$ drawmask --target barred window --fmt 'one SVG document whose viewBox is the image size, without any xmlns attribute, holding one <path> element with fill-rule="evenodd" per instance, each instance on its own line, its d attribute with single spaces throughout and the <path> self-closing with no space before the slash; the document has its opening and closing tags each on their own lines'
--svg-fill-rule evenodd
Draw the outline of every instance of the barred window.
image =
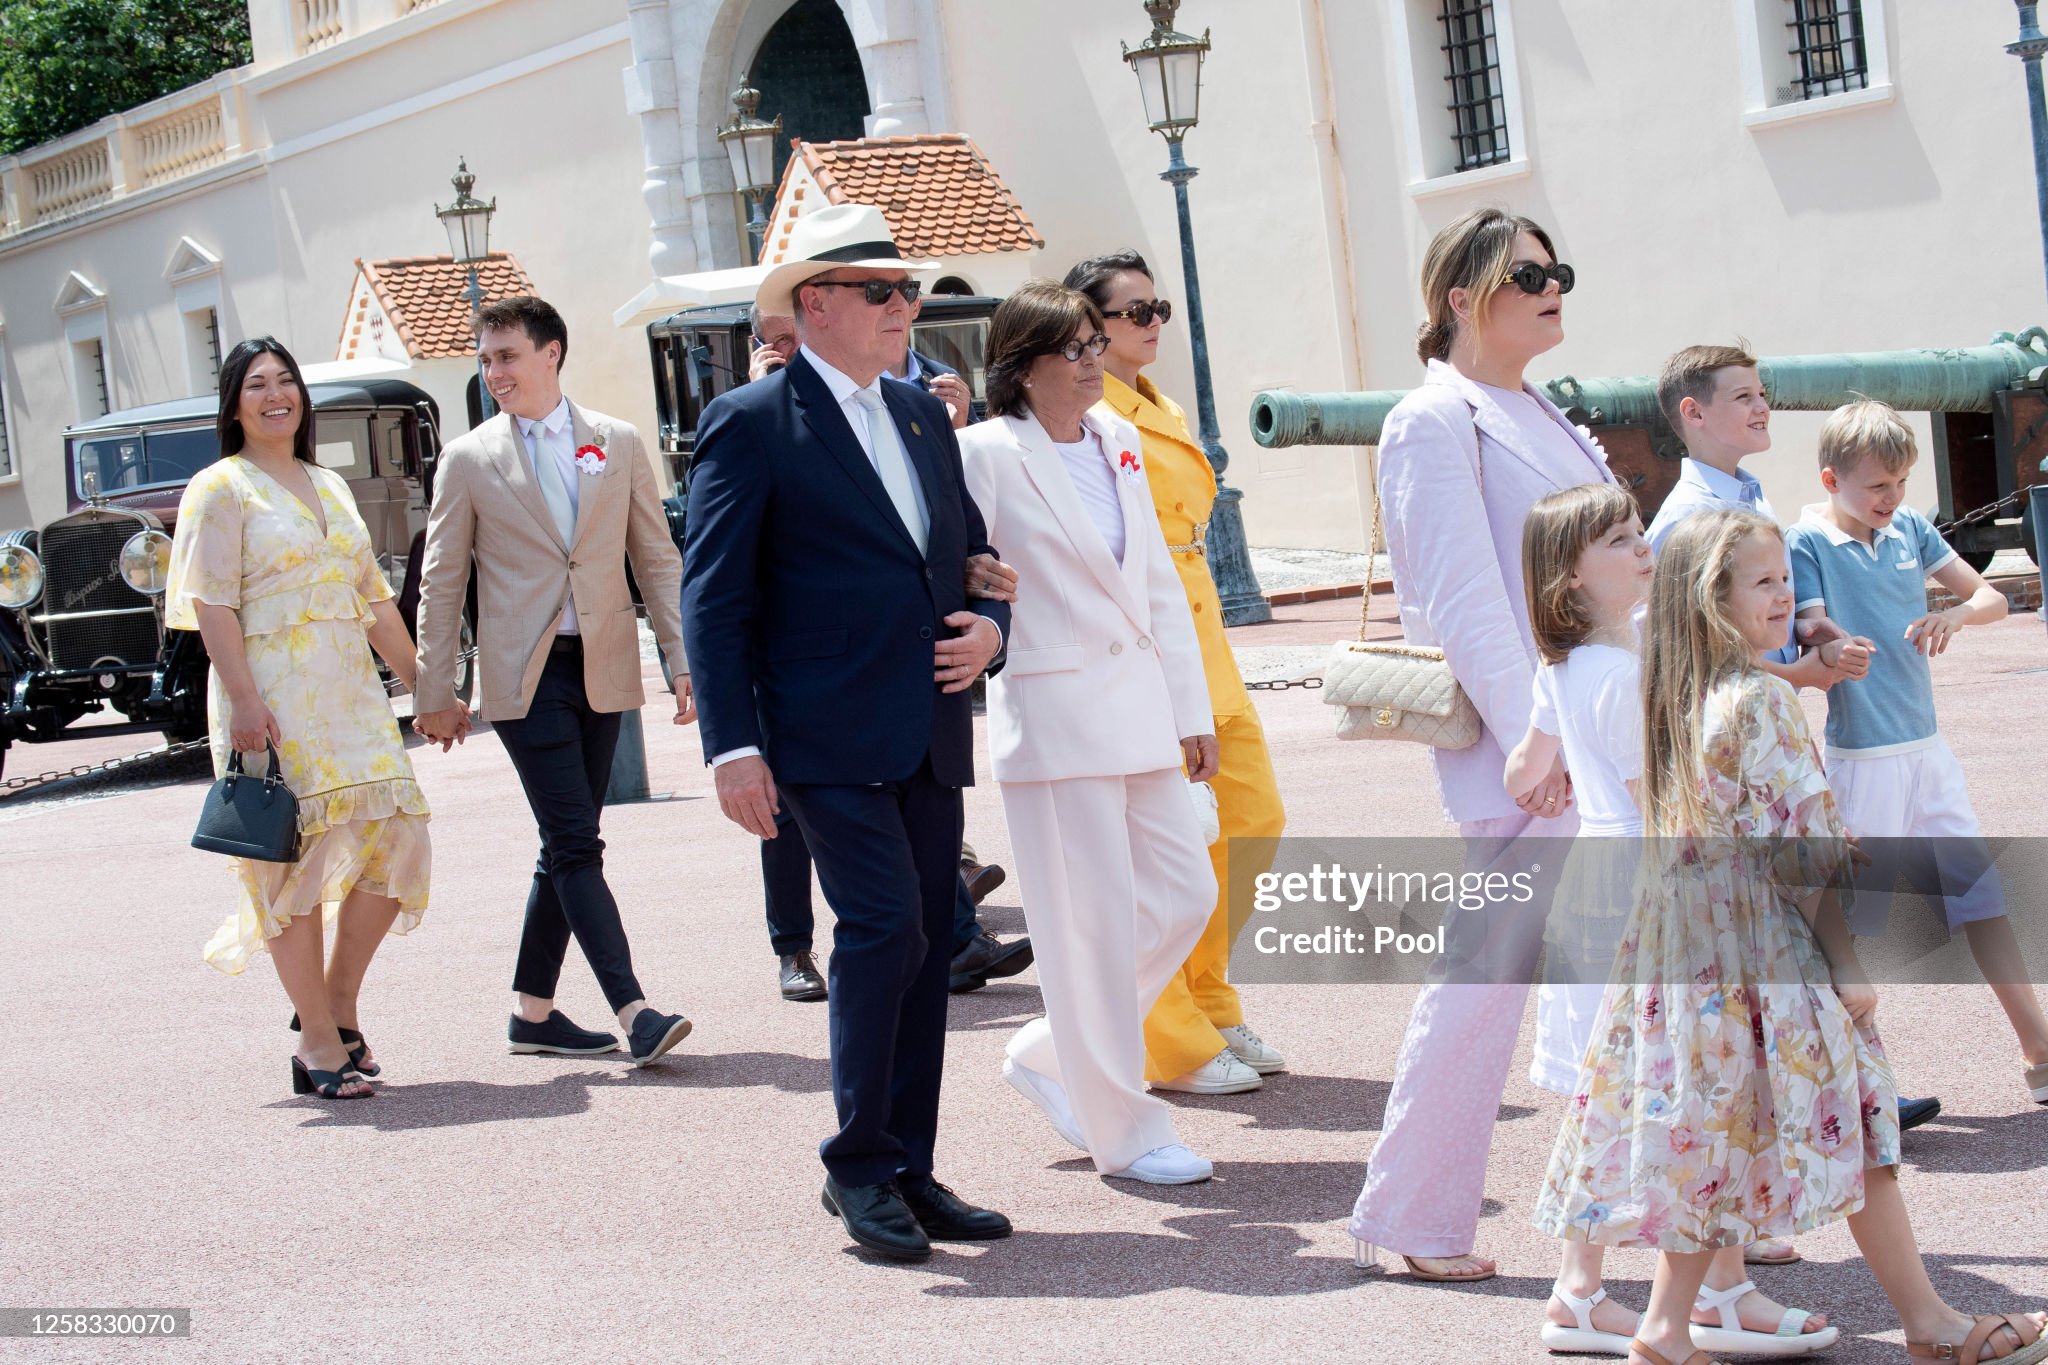
<svg viewBox="0 0 2048 1365">
<path fill-rule="evenodd" d="M 8 415 L 4 382 L 0 382 L 0 478 L 5 478 L 15 474 L 11 450 L 11 443 L 8 428 Z"/>
<path fill-rule="evenodd" d="M 208 308 L 205 313 L 205 328 L 207 372 L 211 379 L 217 384 L 221 373 L 221 352 L 217 309 Z"/>
<path fill-rule="evenodd" d="M 1510 156 L 1506 108 L 1500 77 L 1500 65 L 1493 0 L 1440 0 L 1439 17 L 1445 39 L 1440 46 L 1445 56 L 1456 156 L 1456 169 L 1460 171 L 1506 162 Z"/>
<path fill-rule="evenodd" d="M 110 410 L 110 405 L 105 362 L 104 342 L 98 338 L 86 343 L 82 359 L 84 363 L 82 378 L 90 385 L 85 394 L 88 417 L 106 415 Z"/>
<path fill-rule="evenodd" d="M 1787 26 L 1791 34 L 1794 83 L 1778 91 L 1781 99 L 1789 102 L 1865 88 L 1869 83 L 1869 65 L 1861 0 L 1789 0 L 1792 16 Z"/>
</svg>

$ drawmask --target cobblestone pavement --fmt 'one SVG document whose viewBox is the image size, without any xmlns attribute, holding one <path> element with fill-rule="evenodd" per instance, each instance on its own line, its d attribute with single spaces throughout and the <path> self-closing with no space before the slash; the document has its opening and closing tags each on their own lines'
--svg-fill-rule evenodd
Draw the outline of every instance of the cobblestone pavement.
<svg viewBox="0 0 2048 1365">
<path fill-rule="evenodd" d="M 1185 1138 L 1218 1163 L 1213 1183 L 1167 1190 L 1099 1180 L 996 1075 L 1005 1037 L 1040 1007 L 1032 974 L 953 1000 L 939 1176 L 1009 1213 L 1019 1235 L 903 1268 L 868 1262 L 819 1208 L 815 1146 L 830 1122 L 824 1008 L 780 1002 L 762 922 L 756 845 L 719 817 L 693 732 L 669 726 L 664 696 L 643 713 L 656 799 L 607 812 L 608 865 L 648 987 L 698 1028 L 663 1065 L 635 1072 L 615 1057 L 545 1060 L 504 1053 L 506 990 L 533 840 L 531 821 L 497 741 L 486 730 L 454 754 L 412 750 L 435 813 L 435 901 L 419 930 L 385 947 L 365 993 L 363 1023 L 392 1079 L 375 1100 L 332 1105 L 289 1095 L 287 1004 L 265 960 L 236 980 L 205 969 L 198 952 L 229 904 L 226 868 L 186 846 L 204 778 L 194 771 L 0 800 L 0 906 L 10 947 L 0 962 L 6 1231 L 0 1238 L 0 1302 L 14 1307 L 192 1307 L 191 1340 L 0 1346 L 3 1360 L 292 1362 L 810 1360 L 1525 1362 L 1543 1358 L 1534 1332 L 1557 1254 L 1526 1222 L 1559 1116 L 1556 1099 L 1528 1085 L 1526 1037 L 1506 1083 L 1479 1237 L 1502 1277 L 1459 1290 L 1354 1269 L 1343 1225 L 1374 1141 L 1412 991 L 1399 987 L 1261 987 L 1248 991 L 1249 1019 L 1293 1064 L 1253 1095 L 1175 1101 Z M 1939 1093 L 1947 1114 L 1906 1139 L 1907 1195 L 1937 1284 L 1979 1312 L 2040 1306 L 2048 1291 L 2048 1249 L 2040 1230 L 2048 1113 L 2025 1102 L 2010 1036 L 1982 987 L 1888 990 L 1879 1019 L 1908 1091 Z M 2040 835 L 2044 626 L 2026 617 L 1966 633 L 1935 669 L 1945 724 L 1991 835 Z M 1429 834 L 1439 829 L 1422 750 L 1335 742 L 1316 692 L 1258 694 L 1295 834 Z M 1758 1277 L 1785 1300 L 1827 1310 L 1846 1331 L 1833 1362 L 1903 1361 L 1896 1327 L 1842 1227 L 1801 1239 L 1807 1262 Z M 1283 609 L 1274 624 L 1237 631 L 1243 649 L 1313 655 L 1356 628 L 1357 599 Z M 16 773 L 144 747 L 129 735 L 12 751 Z M 986 860 L 1009 861 L 997 794 L 986 782 L 968 793 L 969 833 Z M 561 1004 L 584 1024 L 603 1024 L 602 997 L 572 953 Z M 1611 1292 L 1640 1306 L 1651 1258 L 1613 1256 Z M 1013 878 L 985 912 L 1004 937 L 1024 928 Z"/>
</svg>

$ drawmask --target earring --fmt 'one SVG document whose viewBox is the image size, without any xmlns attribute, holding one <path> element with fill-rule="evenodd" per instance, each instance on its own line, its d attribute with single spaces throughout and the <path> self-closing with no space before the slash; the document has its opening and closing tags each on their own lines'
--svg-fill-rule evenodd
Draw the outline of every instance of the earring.
<svg viewBox="0 0 2048 1365">
<path fill-rule="evenodd" d="M 1032 387 L 1032 382 L 1027 379 L 1023 381 L 1022 386 L 1026 388 Z"/>
</svg>

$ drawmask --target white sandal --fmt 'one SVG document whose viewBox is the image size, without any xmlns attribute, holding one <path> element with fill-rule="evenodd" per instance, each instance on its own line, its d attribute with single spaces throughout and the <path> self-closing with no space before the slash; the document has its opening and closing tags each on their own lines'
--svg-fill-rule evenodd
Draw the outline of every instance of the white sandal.
<svg viewBox="0 0 2048 1365">
<path fill-rule="evenodd" d="M 1615 1355 L 1626 1357 L 1630 1352 L 1631 1335 L 1604 1331 L 1594 1327 L 1591 1320 L 1592 1310 L 1608 1297 L 1603 1287 L 1587 1298 L 1579 1298 L 1565 1291 L 1560 1283 L 1553 1283 L 1552 1295 L 1571 1312 L 1577 1323 L 1576 1327 L 1565 1327 L 1546 1319 L 1541 1332 L 1542 1344 L 1553 1352 Z"/>
<path fill-rule="evenodd" d="M 1726 1289 L 1716 1290 L 1702 1286 L 1695 1303 L 1695 1312 L 1718 1312 L 1720 1327 L 1692 1323 L 1690 1333 L 1695 1348 L 1715 1354 L 1781 1356 L 1801 1356 L 1828 1349 L 1839 1339 L 1839 1329 L 1832 1325 L 1810 1333 L 1802 1330 L 1811 1312 L 1787 1306 L 1775 1333 L 1744 1330 L 1735 1306 L 1742 1297 L 1757 1290 L 1753 1282 L 1747 1280 Z"/>
</svg>

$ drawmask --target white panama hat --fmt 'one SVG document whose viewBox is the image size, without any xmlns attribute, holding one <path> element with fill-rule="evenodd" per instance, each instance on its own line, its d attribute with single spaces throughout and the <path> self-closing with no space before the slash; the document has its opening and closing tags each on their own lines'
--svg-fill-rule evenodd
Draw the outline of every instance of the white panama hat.
<svg viewBox="0 0 2048 1365">
<path fill-rule="evenodd" d="M 781 260 L 764 276 L 754 299 L 762 314 L 770 316 L 794 315 L 793 291 L 798 284 L 819 274 L 842 268 L 902 269 L 914 273 L 936 271 L 941 262 L 903 258 L 894 242 L 887 220 L 879 208 L 862 204 L 839 204 L 800 215 L 792 227 Z"/>
</svg>

